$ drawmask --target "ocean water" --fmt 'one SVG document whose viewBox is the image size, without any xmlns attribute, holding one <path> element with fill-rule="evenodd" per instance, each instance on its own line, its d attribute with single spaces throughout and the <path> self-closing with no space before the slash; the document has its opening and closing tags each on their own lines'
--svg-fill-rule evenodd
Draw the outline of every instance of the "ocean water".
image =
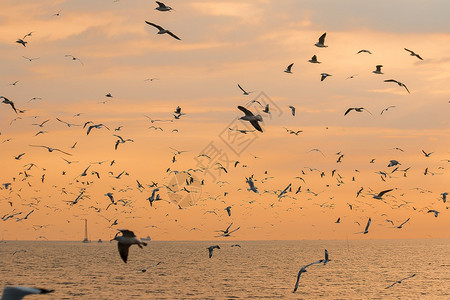
<svg viewBox="0 0 450 300">
<path fill-rule="evenodd" d="M 0 243 L 0 286 L 13 285 L 36 286 L 55 290 L 54 294 L 33 296 L 26 299 L 131 299 L 450 299 L 450 239 L 428 239 L 424 240 L 366 240 L 334 241 L 220 241 L 173 242 L 152 241 L 143 249 L 131 246 L 127 264 L 123 263 L 118 254 L 116 242 L 99 243 L 27 241 L 11 241 Z M 331 261 L 326 265 L 313 265 L 302 274 L 297 292 L 292 294 L 298 271 L 303 266 L 324 257 L 324 249 L 328 250 Z M 385 290 L 389 284 L 416 273 L 416 276 Z M 212 258 L 208 258 L 207 246 L 217 245 L 222 249 L 215 249 Z M 241 247 L 230 247 L 237 242 Z"/>
</svg>

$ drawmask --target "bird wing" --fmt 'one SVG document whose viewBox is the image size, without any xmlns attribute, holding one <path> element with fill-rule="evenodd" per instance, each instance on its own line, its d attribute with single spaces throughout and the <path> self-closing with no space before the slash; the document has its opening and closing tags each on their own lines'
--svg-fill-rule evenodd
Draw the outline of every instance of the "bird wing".
<svg viewBox="0 0 450 300">
<path fill-rule="evenodd" d="M 326 35 L 326 33 L 324 33 L 324 34 L 320 36 L 319 41 L 320 44 L 324 44 Z"/>
<path fill-rule="evenodd" d="M 401 83 L 400 85 L 404 87 L 407 91 L 409 94 L 410 92 L 408 88 L 407 88 L 405 84 Z"/>
<path fill-rule="evenodd" d="M 288 64 L 287 71 L 291 71 L 291 69 L 294 63 L 291 63 L 289 66 Z"/>
<path fill-rule="evenodd" d="M 246 108 L 242 106 L 238 106 L 237 108 L 243 112 L 245 112 L 243 113 L 247 116 L 254 116 L 253 113 Z M 257 129 L 256 126 L 255 128 Z M 259 130 L 261 131 L 260 128 Z M 253 126 L 253 123 L 252 124 Z"/>
<path fill-rule="evenodd" d="M 250 121 L 250 122 L 256 130 L 261 131 L 259 132 L 263 132 L 263 131 L 258 122 L 259 121 Z"/>
<path fill-rule="evenodd" d="M 384 82 L 394 82 L 398 84 L 398 81 L 397 81 L 393 79 L 387 79 L 389 80 L 384 80 Z"/>
<path fill-rule="evenodd" d="M 371 222 L 371 218 L 369 218 L 367 224 L 365 228 L 365 232 L 367 232 L 370 226 Z"/>
<path fill-rule="evenodd" d="M 124 229 L 119 229 L 119 230 L 122 234 L 123 237 L 136 237 L 136 236 L 133 231 L 128 230 Z"/>
<path fill-rule="evenodd" d="M 344 114 L 344 116 L 348 114 L 350 111 L 354 109 L 355 108 L 348 108 Z"/>
<path fill-rule="evenodd" d="M 118 245 L 118 247 L 119 253 L 123 261 L 126 263 L 127 261 L 128 254 L 130 245 L 124 244 L 119 242 Z"/>
<path fill-rule="evenodd" d="M 300 278 L 302 273 L 306 271 L 304 268 L 301 268 L 299 272 L 298 273 L 297 278 L 293 292 L 294 294 L 298 288 Z"/>
<path fill-rule="evenodd" d="M 59 149 L 53 149 L 54 151 L 58 151 L 62 153 L 67 155 L 72 156 L 72 154 L 66 152 Z"/>
<path fill-rule="evenodd" d="M 406 48 L 403 49 L 405 50 L 411 53 L 412 54 L 416 54 L 414 52 Z"/>
<path fill-rule="evenodd" d="M 168 34 L 174 38 L 178 40 L 182 40 L 170 31 L 167 31 Z"/>
<path fill-rule="evenodd" d="M 155 24 L 147 21 L 144 22 L 147 23 L 147 24 L 152 26 L 160 30 L 165 30 L 160 26 Z"/>
<path fill-rule="evenodd" d="M 394 189 L 391 189 L 383 191 L 378 194 L 378 197 L 381 197 L 385 194 L 393 190 Z"/>
<path fill-rule="evenodd" d="M 400 227 L 407 223 L 410 219 L 409 217 L 408 219 L 398 226 L 399 227 Z"/>
<path fill-rule="evenodd" d="M 166 8 L 166 5 L 164 3 L 156 1 L 156 2 L 159 6 L 159 8 Z"/>
<path fill-rule="evenodd" d="M 238 83 L 239 90 L 240 88 L 242 92 L 246 93 L 246 92 Z"/>
</svg>

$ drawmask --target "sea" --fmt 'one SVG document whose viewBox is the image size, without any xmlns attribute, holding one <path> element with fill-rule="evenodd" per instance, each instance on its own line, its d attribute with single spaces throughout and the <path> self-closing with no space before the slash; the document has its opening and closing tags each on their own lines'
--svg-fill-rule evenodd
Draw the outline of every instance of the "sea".
<svg viewBox="0 0 450 300">
<path fill-rule="evenodd" d="M 116 241 L 99 243 L 39 241 L 8 241 L 0 243 L 0 287 L 11 286 L 31 286 L 55 290 L 52 294 L 30 296 L 25 299 L 250 299 L 450 299 L 450 239 L 376 240 L 318 241 L 150 241 L 147 247 L 140 249 L 134 244 L 130 249 L 128 262 L 124 264 L 119 255 Z M 330 260 L 326 265 L 320 264 L 312 265 L 301 275 L 298 290 L 292 293 L 300 267 L 324 258 L 324 249 L 328 250 Z M 221 249 L 214 249 L 213 256 L 209 259 L 207 247 L 218 244 Z M 387 289 L 389 285 L 413 274 L 417 274 Z"/>
</svg>

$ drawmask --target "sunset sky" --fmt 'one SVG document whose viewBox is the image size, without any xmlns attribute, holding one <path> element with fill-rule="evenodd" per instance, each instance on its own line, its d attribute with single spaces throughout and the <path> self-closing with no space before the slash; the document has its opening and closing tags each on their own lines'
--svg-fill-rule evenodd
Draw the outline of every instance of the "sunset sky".
<svg viewBox="0 0 450 300">
<path fill-rule="evenodd" d="M 155 1 L 86 1 L 5 1 L 0 2 L 0 95 L 14 102 L 16 108 L 25 112 L 16 114 L 9 104 L 0 103 L 0 146 L 2 171 L 0 177 L 0 231 L 6 239 L 83 240 L 85 218 L 89 220 L 89 238 L 107 240 L 113 237 L 117 228 L 133 230 L 138 236 L 150 236 L 155 240 L 204 240 L 449 238 L 450 213 L 442 195 L 450 190 L 450 26 L 448 1 L 271 1 L 164 1 L 173 11 L 157 12 Z M 253 129 L 249 123 L 237 119 L 243 116 L 239 104 L 263 116 L 262 132 L 239 133 L 233 129 Z M 231 223 L 240 229 L 228 237 L 215 237 Z M 144 21 L 158 24 L 181 38 L 177 40 L 148 25 Z M 148 203 L 156 182 L 162 201 Z M 252 175 L 259 193 L 249 191 L 246 179 Z M 325 49 L 314 46 L 320 36 L 326 32 Z M 368 234 L 354 234 L 363 230 L 369 217 L 372 221 Z M 263 108 L 251 99 L 270 106 L 271 115 L 262 112 Z M 405 83 L 410 92 L 395 83 L 386 82 L 389 78 Z M 95 128 L 87 135 L 87 127 L 103 123 L 107 128 Z M 364 107 L 363 111 L 344 114 L 350 107 Z M 25 47 L 15 41 L 30 33 Z M 178 120 L 173 115 L 178 105 L 184 114 Z M 392 159 L 399 162 L 397 171 L 387 166 Z M 67 154 L 29 145 L 53 147 L 72 155 Z M 380 201 L 372 195 L 390 189 Z M 278 195 L 290 184 L 292 190 L 279 199 Z M 183 171 L 189 172 L 194 181 L 191 186 L 184 183 L 189 178 Z M 382 74 L 373 74 L 376 65 L 383 65 Z M 117 204 L 112 206 L 106 193 L 112 193 Z M 114 147 L 118 137 L 131 140 Z M 404 48 L 411 49 L 424 59 L 411 56 Z M 314 54 L 322 64 L 308 63 Z M 283 72 L 293 62 L 292 75 Z M 243 96 L 238 84 L 251 93 Z M 320 81 L 323 72 L 333 75 Z M 429 209 L 441 212 L 436 219 Z M 401 229 L 394 228 L 402 223 L 411 218 Z M 82 196 L 76 204 L 72 203 L 81 192 Z M 224 209 L 231 205 L 231 217 Z M 356 53 L 364 48 L 372 53 Z M 289 106 L 297 108 L 294 117 Z M 68 126 L 55 118 L 76 125 Z M 89 165 L 87 176 L 80 176 Z M 286 129 L 301 132 L 296 136 Z M 186 152 L 174 155 L 173 149 Z M 228 171 L 220 170 L 217 161 Z"/>
</svg>

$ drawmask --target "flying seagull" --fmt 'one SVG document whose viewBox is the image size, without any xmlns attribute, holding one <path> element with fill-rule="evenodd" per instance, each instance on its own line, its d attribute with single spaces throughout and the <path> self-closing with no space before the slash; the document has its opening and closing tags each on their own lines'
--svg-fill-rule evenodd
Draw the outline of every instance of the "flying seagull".
<svg viewBox="0 0 450 300">
<path fill-rule="evenodd" d="M 8 286 L 4 288 L 1 300 L 19 300 L 28 295 L 37 294 L 43 294 L 52 293 L 54 290 L 45 289 L 32 287 L 18 286 Z"/>
<path fill-rule="evenodd" d="M 170 31 L 168 30 L 167 30 L 160 26 L 150 22 L 146 21 L 144 22 L 147 23 L 147 24 L 152 26 L 158 29 L 159 30 L 158 34 L 163 34 L 167 33 L 168 34 L 174 38 L 178 40 L 182 40 Z"/>
<path fill-rule="evenodd" d="M 325 265 L 330 261 L 332 260 L 329 259 L 329 255 L 327 249 L 325 249 L 325 254 L 324 254 L 325 256 L 323 262 L 324 266 Z"/>
<path fill-rule="evenodd" d="M 299 272 L 298 273 L 296 283 L 293 292 L 294 294 L 297 290 L 299 285 L 299 281 L 302 273 L 307 272 L 306 269 L 308 267 L 312 265 L 322 263 L 323 261 L 324 260 L 321 260 L 314 262 L 307 265 L 301 268 Z"/>
<path fill-rule="evenodd" d="M 324 44 L 326 35 L 326 33 L 322 34 L 319 38 L 319 39 L 317 43 L 315 43 L 315 46 L 322 48 L 327 47 L 328 47 L 328 46 Z"/>
<path fill-rule="evenodd" d="M 406 48 L 403 49 L 409 52 L 411 56 L 414 56 L 421 60 L 423 60 L 423 58 L 419 57 L 421 56 L 417 54 L 413 51 Z"/>
<path fill-rule="evenodd" d="M 409 279 L 415 276 L 417 274 L 413 274 L 405 278 L 399 280 L 393 283 L 385 288 L 386 289 L 393 287 L 395 284 L 399 284 L 403 282 L 402 281 Z"/>
<path fill-rule="evenodd" d="M 84 65 L 82 61 L 78 58 L 72 55 L 68 54 L 64 56 L 67 57 L 71 57 L 72 60 L 77 60 L 83 65 Z"/>
<path fill-rule="evenodd" d="M 288 65 L 284 72 L 292 74 L 291 73 L 293 72 L 291 70 L 294 63 L 290 63 L 292 64 Z"/>
<path fill-rule="evenodd" d="M 293 116 L 295 116 L 296 108 L 295 107 L 290 105 L 289 107 L 291 110 L 292 117 Z"/>
<path fill-rule="evenodd" d="M 435 152 L 430 152 L 428 153 L 423 150 L 422 151 L 425 156 L 425 157 L 429 157 L 430 155 L 434 153 Z"/>
<path fill-rule="evenodd" d="M 254 92 L 255 91 L 248 92 L 246 91 L 238 84 L 239 89 L 243 92 L 243 95 L 249 95 L 249 94 Z"/>
<path fill-rule="evenodd" d="M 396 228 L 401 229 L 403 225 L 407 223 L 410 219 L 409 217 L 407 220 L 400 224 L 401 225 L 396 226 Z"/>
<path fill-rule="evenodd" d="M 388 107 L 383 109 L 380 114 L 381 115 L 386 111 L 387 112 L 390 108 L 394 108 L 397 106 L 388 106 Z"/>
<path fill-rule="evenodd" d="M 10 105 L 15 112 L 18 113 L 16 108 L 15 107 L 13 102 L 7 98 L 3 96 L 0 96 L 0 99 L 3 99 L 2 103 Z"/>
<path fill-rule="evenodd" d="M 28 146 L 35 147 L 39 147 L 46 148 L 49 152 L 58 151 L 64 154 L 69 155 L 71 156 L 72 154 L 66 152 L 59 149 L 53 148 L 47 146 L 37 145 L 30 145 Z"/>
<path fill-rule="evenodd" d="M 383 195 L 393 190 L 394 189 L 388 189 L 390 190 L 386 190 L 379 192 L 381 193 L 375 194 L 374 193 L 373 198 L 381 200 Z"/>
<path fill-rule="evenodd" d="M 356 233 L 357 234 L 361 233 L 366 234 L 367 234 L 371 223 L 371 219 L 369 216 L 369 218 L 364 231 Z"/>
<path fill-rule="evenodd" d="M 308 62 L 312 63 L 316 63 L 318 64 L 322 63 L 317 60 L 317 56 L 315 55 L 314 54 L 310 60 L 308 60 Z"/>
<path fill-rule="evenodd" d="M 118 242 L 118 247 L 119 253 L 123 261 L 126 263 L 130 246 L 134 244 L 138 245 L 142 250 L 142 245 L 147 247 L 147 243 L 140 241 L 136 236 L 133 231 L 128 230 L 124 229 L 119 229 L 119 231 L 112 240 L 117 240 Z M 122 233 L 122 236 L 118 236 L 119 232 Z"/>
<path fill-rule="evenodd" d="M 207 247 L 207 248 L 209 252 L 209 258 L 211 258 L 213 254 L 213 250 L 216 248 L 219 249 L 221 248 L 217 245 L 212 245 L 214 246 Z"/>
<path fill-rule="evenodd" d="M 382 69 L 383 65 L 377 65 L 376 68 L 376 70 L 372 71 L 372 73 L 377 74 L 383 74 L 385 73 L 381 72 L 381 67 Z"/>
<path fill-rule="evenodd" d="M 329 76 L 333 76 L 331 74 L 325 73 L 321 73 L 321 81 L 322 81 L 328 77 Z"/>
<path fill-rule="evenodd" d="M 350 111 L 355 110 L 357 112 L 362 112 L 363 110 L 366 111 L 371 114 L 368 110 L 363 108 L 364 107 L 355 107 L 353 108 L 348 108 L 344 114 L 344 116 L 348 114 Z"/>
<path fill-rule="evenodd" d="M 396 80 L 392 79 L 387 79 L 389 80 L 384 80 L 384 82 L 392 82 L 396 83 L 400 86 L 405 88 L 408 93 L 410 93 L 410 92 L 406 86 L 406 85 Z"/>
<path fill-rule="evenodd" d="M 241 117 L 240 120 L 245 120 L 250 122 L 255 129 L 261 132 L 263 132 L 258 122 L 262 122 L 263 120 L 261 116 L 259 114 L 255 116 L 253 113 L 244 107 L 242 106 L 238 106 L 238 109 L 244 112 L 245 116 Z"/>
<path fill-rule="evenodd" d="M 365 53 L 372 54 L 371 51 L 364 49 L 360 50 L 355 54 Z"/>
<path fill-rule="evenodd" d="M 171 7 L 167 6 L 163 3 L 158 1 L 155 2 L 158 4 L 158 7 L 154 9 L 156 10 L 161 11 L 165 12 L 163 11 L 167 11 L 174 10 Z"/>
</svg>

